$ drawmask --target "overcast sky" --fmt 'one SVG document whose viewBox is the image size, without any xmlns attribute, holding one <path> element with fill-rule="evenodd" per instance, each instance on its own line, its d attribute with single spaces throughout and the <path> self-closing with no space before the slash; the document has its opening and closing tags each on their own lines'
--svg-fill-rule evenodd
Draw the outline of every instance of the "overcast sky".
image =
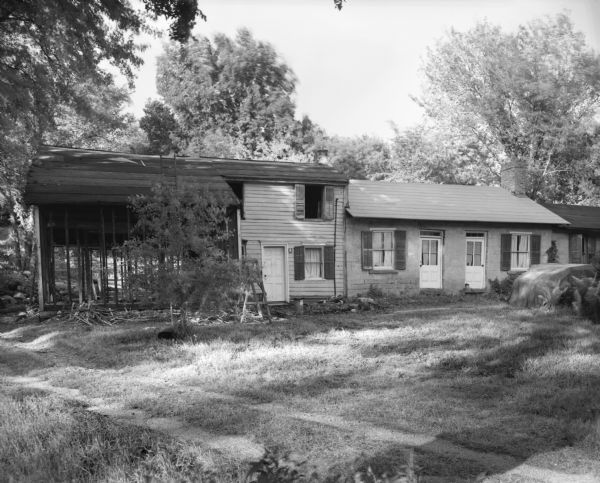
<svg viewBox="0 0 600 483">
<path fill-rule="evenodd" d="M 501 25 L 507 30 L 512 30 L 518 25 L 536 17 L 569 11 L 576 27 L 585 33 L 589 45 L 600 53 L 600 0 L 348 0 L 340 13 L 333 8 L 333 0 L 199 0 L 200 6 L 208 18 L 206 22 L 198 21 L 194 35 L 209 35 L 220 32 L 233 36 L 239 27 L 247 27 L 257 39 L 271 43 L 298 77 L 296 100 L 298 117 L 306 114 L 331 134 L 348 135 L 371 134 L 386 138 L 391 137 L 390 120 L 402 128 L 418 122 L 421 112 L 409 96 L 419 93 L 422 78 L 419 70 L 428 46 L 432 46 L 450 28 L 466 31 L 482 18 Z M 157 98 L 155 86 L 155 59 L 162 49 L 162 40 L 151 40 L 151 48 L 144 54 L 145 64 L 139 72 L 131 110 L 139 117 L 148 98 Z"/>
</svg>

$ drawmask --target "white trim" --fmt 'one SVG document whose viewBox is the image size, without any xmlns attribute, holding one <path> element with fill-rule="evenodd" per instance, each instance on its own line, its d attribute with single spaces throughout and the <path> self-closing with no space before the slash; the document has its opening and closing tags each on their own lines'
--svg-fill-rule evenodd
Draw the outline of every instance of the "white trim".
<svg viewBox="0 0 600 483">
<path fill-rule="evenodd" d="M 261 248 L 261 274 L 262 272 L 263 263 L 264 255 L 264 248 L 284 248 L 284 292 L 285 296 L 284 301 L 289 303 L 289 271 L 288 248 L 288 243 L 273 244 L 269 243 L 263 244 L 259 241 Z"/>
</svg>

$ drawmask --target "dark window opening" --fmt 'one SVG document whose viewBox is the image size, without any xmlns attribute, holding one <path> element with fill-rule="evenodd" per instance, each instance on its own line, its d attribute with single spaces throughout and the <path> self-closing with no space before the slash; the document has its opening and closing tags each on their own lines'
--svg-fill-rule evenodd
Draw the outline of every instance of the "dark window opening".
<svg viewBox="0 0 600 483">
<path fill-rule="evenodd" d="M 244 212 L 244 201 L 243 197 L 244 193 L 243 184 L 242 182 L 227 182 L 235 195 L 239 201 L 240 215 L 241 219 L 245 219 Z"/>
<path fill-rule="evenodd" d="M 322 217 L 322 213 L 323 195 L 324 187 L 319 185 L 305 185 L 305 219 L 317 219 Z"/>
</svg>

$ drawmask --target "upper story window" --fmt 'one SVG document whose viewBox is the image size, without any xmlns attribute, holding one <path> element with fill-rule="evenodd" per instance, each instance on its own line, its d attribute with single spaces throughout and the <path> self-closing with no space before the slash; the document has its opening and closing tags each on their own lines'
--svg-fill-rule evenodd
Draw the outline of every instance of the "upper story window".
<svg viewBox="0 0 600 483">
<path fill-rule="evenodd" d="M 334 216 L 334 187 L 330 186 L 303 184 L 297 184 L 295 187 L 295 217 L 298 219 L 320 219 L 331 220 Z"/>
</svg>

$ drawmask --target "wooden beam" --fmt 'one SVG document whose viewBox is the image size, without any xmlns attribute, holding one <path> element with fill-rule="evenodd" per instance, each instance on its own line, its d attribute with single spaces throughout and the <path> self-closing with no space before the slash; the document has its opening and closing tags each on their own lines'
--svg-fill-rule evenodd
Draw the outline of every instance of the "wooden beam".
<svg viewBox="0 0 600 483">
<path fill-rule="evenodd" d="M 100 252 L 101 278 L 102 294 L 103 303 L 106 304 L 108 303 L 108 282 L 107 263 L 106 244 L 105 231 L 105 227 L 104 210 L 100 207 L 100 244 L 99 242 Z"/>
<path fill-rule="evenodd" d="M 69 234 L 68 211 L 65 207 L 65 242 L 66 262 L 67 278 L 67 282 L 68 298 L 70 303 L 72 303 L 71 280 L 70 252 Z"/>
<path fill-rule="evenodd" d="M 83 302 L 84 288 L 84 279 L 83 272 L 84 270 L 82 256 L 82 249 L 80 241 L 80 233 L 78 228 L 76 231 L 77 256 L 78 263 L 77 264 L 77 269 L 78 297 L 80 306 Z"/>
<path fill-rule="evenodd" d="M 115 228 L 115 211 L 113 206 L 111 211 L 112 221 L 112 249 L 111 251 L 113 263 L 113 272 L 114 294 L 114 300 L 115 304 L 118 304 L 118 279 L 117 254 Z"/>
<path fill-rule="evenodd" d="M 42 241 L 40 217 L 40 211 L 38 206 L 36 205 L 33 210 L 34 222 L 34 239 L 36 248 L 38 287 L 38 303 L 40 311 L 44 311 L 45 305 L 45 279 L 43 267 L 44 267 L 44 261 L 42 258 Z"/>
</svg>

